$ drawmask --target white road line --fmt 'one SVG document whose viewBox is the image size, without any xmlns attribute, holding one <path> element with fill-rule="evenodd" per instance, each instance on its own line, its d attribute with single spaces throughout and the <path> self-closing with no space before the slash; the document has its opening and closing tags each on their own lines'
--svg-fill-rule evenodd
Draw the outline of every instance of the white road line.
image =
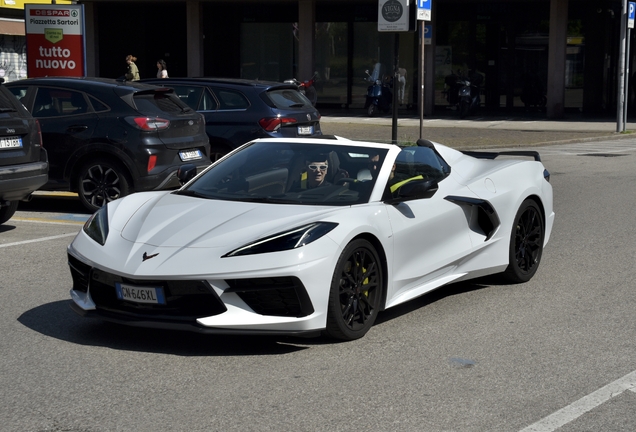
<svg viewBox="0 0 636 432">
<path fill-rule="evenodd" d="M 3 244 L 0 244 L 0 248 L 4 248 L 5 247 L 21 245 L 25 244 L 45 241 L 57 239 L 67 237 L 75 236 L 77 235 L 76 231 L 75 233 L 69 233 L 60 235 L 41 238 L 23 241 Z"/>
<path fill-rule="evenodd" d="M 630 390 L 636 393 L 636 371 L 634 371 L 567 406 L 562 409 L 557 411 L 541 420 L 521 430 L 520 432 L 551 432 L 572 421 L 589 411 L 599 406 L 612 398 L 621 394 L 626 390 Z"/>
</svg>

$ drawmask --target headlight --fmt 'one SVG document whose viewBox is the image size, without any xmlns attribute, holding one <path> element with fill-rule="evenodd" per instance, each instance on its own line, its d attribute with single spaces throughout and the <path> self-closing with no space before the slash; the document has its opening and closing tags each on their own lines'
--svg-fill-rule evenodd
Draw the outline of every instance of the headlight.
<svg viewBox="0 0 636 432">
<path fill-rule="evenodd" d="M 104 245 L 109 232 L 107 207 L 105 204 L 93 214 L 85 223 L 83 229 L 88 236 L 100 244 Z"/>
<path fill-rule="evenodd" d="M 335 228 L 339 224 L 327 222 L 316 222 L 271 236 L 259 240 L 241 247 L 223 256 L 228 257 L 248 255 L 282 251 L 295 249 L 311 243 L 320 238 Z"/>
</svg>

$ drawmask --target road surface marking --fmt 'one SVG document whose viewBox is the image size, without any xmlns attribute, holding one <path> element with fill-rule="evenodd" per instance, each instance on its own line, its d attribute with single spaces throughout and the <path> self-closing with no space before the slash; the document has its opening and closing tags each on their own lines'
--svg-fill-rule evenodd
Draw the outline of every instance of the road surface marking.
<svg viewBox="0 0 636 432">
<path fill-rule="evenodd" d="M 607 385 L 563 408 L 535 423 L 521 430 L 520 432 L 550 432 L 554 431 L 604 403 L 614 397 L 619 395 L 628 390 L 636 393 L 636 371 L 634 371 Z"/>
<path fill-rule="evenodd" d="M 0 248 L 12 246 L 16 246 L 25 244 L 45 241 L 58 239 L 68 237 L 75 236 L 77 235 L 76 231 L 75 233 L 70 233 L 54 236 L 52 236 L 41 238 L 17 242 L 2 244 L 0 244 Z"/>
</svg>

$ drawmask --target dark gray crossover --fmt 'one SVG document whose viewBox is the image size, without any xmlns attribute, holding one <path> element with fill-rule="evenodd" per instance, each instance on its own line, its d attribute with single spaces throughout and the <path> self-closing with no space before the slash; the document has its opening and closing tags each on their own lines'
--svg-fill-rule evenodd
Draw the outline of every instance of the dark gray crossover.
<svg viewBox="0 0 636 432">
<path fill-rule="evenodd" d="M 203 117 L 178 98 L 172 89 L 153 85 L 99 78 L 66 78 L 53 77 L 20 80 L 9 83 L 7 87 L 40 122 L 43 146 L 47 149 L 50 163 L 49 180 L 42 189 L 75 191 L 86 208 L 93 211 L 108 202 L 136 191 L 160 190 L 179 186 L 176 172 L 183 163 L 194 163 L 200 170 L 210 165 L 210 150 Z"/>
<path fill-rule="evenodd" d="M 322 135 L 320 124 L 320 114 L 307 98 L 299 92 L 297 85 L 255 80 L 210 78 L 170 78 L 166 79 L 147 79 L 141 81 L 173 88 L 180 99 L 205 116 L 206 130 L 210 141 L 213 161 L 248 141 L 260 138 L 312 137 Z"/>
</svg>

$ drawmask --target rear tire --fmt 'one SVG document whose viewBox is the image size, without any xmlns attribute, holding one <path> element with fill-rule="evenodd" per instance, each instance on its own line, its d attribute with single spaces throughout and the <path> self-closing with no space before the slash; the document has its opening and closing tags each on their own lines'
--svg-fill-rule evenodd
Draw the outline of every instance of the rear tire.
<svg viewBox="0 0 636 432">
<path fill-rule="evenodd" d="M 506 280 L 513 283 L 521 283 L 529 281 L 535 274 L 539 266 L 542 255 L 545 232 L 545 227 L 542 213 L 535 201 L 528 199 L 522 203 L 516 215 L 510 236 L 509 255 L 509 264 L 503 275 Z"/>
<path fill-rule="evenodd" d="M 461 100 L 459 106 L 459 114 L 462 119 L 466 117 L 469 113 L 470 106 L 469 102 L 465 100 Z"/>
<path fill-rule="evenodd" d="M 0 207 L 0 225 L 3 224 L 9 220 L 14 215 L 17 210 L 19 202 L 17 201 L 11 201 L 8 206 Z"/>
<path fill-rule="evenodd" d="M 131 183 L 123 166 L 118 162 L 106 160 L 99 160 L 95 159 L 89 161 L 82 166 L 77 182 L 77 189 L 80 200 L 87 209 L 93 212 L 110 202 L 127 195 L 132 192 Z"/>
<path fill-rule="evenodd" d="M 332 279 L 328 305 L 326 332 L 332 338 L 349 341 L 363 337 L 373 325 L 381 306 L 383 286 L 383 271 L 380 259 L 375 249 L 371 243 L 363 239 L 353 241 L 345 248 L 337 262 Z"/>
</svg>

